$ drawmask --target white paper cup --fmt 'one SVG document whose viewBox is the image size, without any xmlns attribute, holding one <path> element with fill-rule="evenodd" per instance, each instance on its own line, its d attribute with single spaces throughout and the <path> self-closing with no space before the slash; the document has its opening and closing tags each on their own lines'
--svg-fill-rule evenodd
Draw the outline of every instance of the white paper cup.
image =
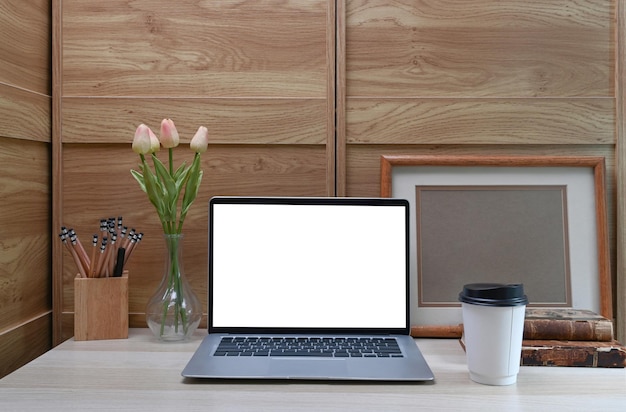
<svg viewBox="0 0 626 412">
<path fill-rule="evenodd" d="M 487 283 L 465 285 L 459 296 L 462 306 L 465 347 L 470 378 L 476 382 L 489 385 L 509 385 L 516 382 L 520 366 L 525 308 L 528 300 L 523 291 L 523 284 L 507 285 Z"/>
</svg>

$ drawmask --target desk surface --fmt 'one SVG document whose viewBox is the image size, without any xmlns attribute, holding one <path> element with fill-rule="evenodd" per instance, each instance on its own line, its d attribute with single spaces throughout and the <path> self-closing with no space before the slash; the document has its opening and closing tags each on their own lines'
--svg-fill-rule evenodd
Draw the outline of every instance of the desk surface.
<svg viewBox="0 0 626 412">
<path fill-rule="evenodd" d="M 0 380 L 0 410 L 177 410 L 233 411 L 244 410 L 297 411 L 302 410 L 320 411 L 451 410 L 511 411 L 524 410 L 541 411 L 545 410 L 624 411 L 626 403 L 626 369 L 565 368 L 559 367 L 522 367 L 516 385 L 498 387 L 476 384 L 469 379 L 464 353 L 456 339 L 416 339 L 436 378 L 435 384 L 392 384 L 244 382 L 220 382 L 186 383 L 180 374 L 206 332 L 197 332 L 191 341 L 180 343 L 161 343 L 155 340 L 147 329 L 131 329 L 129 339 L 101 341 L 67 341 L 20 369 Z"/>
</svg>

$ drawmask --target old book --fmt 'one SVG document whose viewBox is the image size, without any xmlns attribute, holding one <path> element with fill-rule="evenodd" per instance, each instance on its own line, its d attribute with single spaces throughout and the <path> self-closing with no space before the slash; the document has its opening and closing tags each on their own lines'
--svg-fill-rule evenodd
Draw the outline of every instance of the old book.
<svg viewBox="0 0 626 412">
<path fill-rule="evenodd" d="M 527 308 L 526 311 L 524 327 L 524 339 L 578 340 L 585 341 L 611 341 L 614 337 L 613 322 L 610 320 L 590 310 L 584 310 L 561 308 L 552 308 L 548 309 L 536 308 Z"/>
<path fill-rule="evenodd" d="M 626 367 L 626 347 L 622 346 L 619 342 L 614 340 L 609 342 L 577 341 L 539 340 L 524 340 L 522 344 L 521 366 L 559 366 L 582 367 L 622 368 Z"/>
</svg>

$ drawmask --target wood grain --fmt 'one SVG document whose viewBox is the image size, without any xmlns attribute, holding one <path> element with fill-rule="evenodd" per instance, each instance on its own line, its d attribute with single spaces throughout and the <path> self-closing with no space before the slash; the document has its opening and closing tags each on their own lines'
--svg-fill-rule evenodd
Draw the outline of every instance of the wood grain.
<svg viewBox="0 0 626 412">
<path fill-rule="evenodd" d="M 0 84 L 10 85 L 44 95 L 50 95 L 50 81 L 51 45 L 50 32 L 51 28 L 50 19 L 50 0 L 32 0 L 25 2 L 21 0 L 3 0 L 0 5 Z"/>
<path fill-rule="evenodd" d="M 545 410 L 557 412 L 568 411 L 621 411 L 626 400 L 624 389 L 625 370 L 616 368 L 521 367 L 516 385 L 506 387 L 477 384 L 469 379 L 465 352 L 457 339 L 420 339 L 416 342 L 436 377 L 436 384 L 299 383 L 263 382 L 184 381 L 179 374 L 198 346 L 206 331 L 198 331 L 189 341 L 164 344 L 156 339 L 147 328 L 130 330 L 128 340 L 80 342 L 69 340 L 22 369 L 0 381 L 0 397 L 5 410 L 20 411 L 62 409 L 89 410 L 132 410 L 169 411 L 184 400 L 186 410 L 236 411 L 261 409 L 276 411 L 347 411 L 376 412 L 390 410 L 397 412 L 441 411 L 520 411 Z"/>
<path fill-rule="evenodd" d="M 214 194 L 298 195 L 324 195 L 334 193 L 334 108 L 335 10 L 333 0 L 299 2 L 276 0 L 264 2 L 236 1 L 207 2 L 189 1 L 133 1 L 65 0 L 56 5 L 62 27 L 57 45 L 60 63 L 58 69 L 60 93 L 58 101 L 63 164 L 57 180 L 62 183 L 58 220 L 74 225 L 89 236 L 99 217 L 121 214 L 146 233 L 146 238 L 129 266 L 131 325 L 146 326 L 142 315 L 146 301 L 161 279 L 163 243 L 156 214 L 128 172 L 138 161 L 129 147 L 137 124 L 144 122 L 157 131 L 161 118 L 170 117 L 175 121 L 183 143 L 187 143 L 200 124 L 209 128 L 210 148 L 202 162 L 205 174 L 199 196 L 187 219 L 185 255 L 191 283 L 206 304 L 207 201 Z M 62 266 L 60 300 L 62 330 L 58 335 L 71 336 L 72 296 L 72 262 L 61 250 Z M 181 146 L 176 157 L 187 154 Z"/>
<path fill-rule="evenodd" d="M 615 108 L 613 99 L 349 99 L 346 111 L 346 129 L 348 144 L 537 144 L 615 144 Z"/>
<path fill-rule="evenodd" d="M 49 204 L 49 166 L 48 144 L 17 139 L 0 138 L 0 165 L 2 165 L 2 180 L 0 186 L 0 226 L 2 230 L 0 241 L 0 325 L 0 331 L 14 326 L 50 310 L 50 245 L 49 222 L 50 211 Z"/>
<path fill-rule="evenodd" d="M 161 99 L 133 98 L 63 98 L 63 143 L 131 143 L 133 138 L 135 129 L 140 123 L 146 123 L 158 134 L 161 120 L 166 117 L 173 119 L 180 134 L 181 142 L 188 143 L 200 124 L 209 128 L 209 144 L 326 144 L 327 136 L 332 133 L 325 121 L 328 102 L 323 99 L 203 99 L 165 98 Z"/>
<path fill-rule="evenodd" d="M 3 331 L 0 335 L 0 378 L 31 361 L 51 349 L 51 336 L 49 332 L 52 326 L 52 318 L 51 311 L 46 311 L 33 318 L 24 318 L 23 322 L 11 329 Z"/>
<path fill-rule="evenodd" d="M 62 79 L 62 50 L 61 46 L 62 40 L 62 0 L 51 0 L 51 14 L 52 28 L 51 32 L 52 50 L 51 78 L 52 88 L 51 144 L 51 193 L 52 213 L 51 221 L 52 231 L 56 236 L 56 231 L 62 224 L 63 196 L 62 162 L 63 158 L 62 143 L 62 107 L 61 103 Z M 53 314 L 52 341 L 55 346 L 63 341 L 62 318 L 63 296 L 63 245 L 57 241 L 51 244 L 52 260 L 51 268 L 52 272 L 52 296 Z"/>
<path fill-rule="evenodd" d="M 623 273 L 615 274 L 616 256 L 624 254 L 614 241 L 621 228 L 616 229 L 616 146 L 622 143 L 615 127 L 624 112 L 616 107 L 615 92 L 623 76 L 616 77 L 616 42 L 624 38 L 615 34 L 616 1 L 518 0 L 445 0 L 434 2 L 402 0 L 346 0 L 338 3 L 338 9 L 346 11 L 338 19 L 338 42 L 346 51 L 338 57 L 337 113 L 345 116 L 337 121 L 338 160 L 346 162 L 338 167 L 338 193 L 350 196 L 374 196 L 380 192 L 380 154 L 461 154 L 478 155 L 599 154 L 607 160 L 607 199 L 609 242 L 613 288 Z"/>
<path fill-rule="evenodd" d="M 74 334 L 76 340 L 128 339 L 129 320 L 128 311 L 128 273 L 126 270 L 121 277 L 97 278 L 74 278 L 75 297 Z"/>
<path fill-rule="evenodd" d="M 614 0 L 528 0 L 444 0 L 440 1 L 322 0 L 303 2 L 272 0 L 267 2 L 231 1 L 214 2 L 149 0 L 66 0 L 54 4 L 59 15 L 57 85 L 60 90 L 54 105 L 59 112 L 56 136 L 63 144 L 54 155 L 64 162 L 55 181 L 60 189 L 56 204 L 57 220 L 71 219 L 84 228 L 93 225 L 87 201 L 97 202 L 97 214 L 115 214 L 119 209 L 143 227 L 157 226 L 152 208 L 125 179 L 136 161 L 125 147 L 139 121 L 157 125 L 162 117 L 173 117 L 186 140 L 201 123 L 210 128 L 212 148 L 203 162 L 206 174 L 201 193 L 204 202 L 213 194 L 377 194 L 379 190 L 379 155 L 395 153 L 544 154 L 599 154 L 606 156 L 609 222 L 615 221 L 615 71 Z M 157 280 L 147 274 L 131 279 L 131 319 L 140 317 L 148 290 Z M 148 229 L 155 242 L 147 245 L 141 259 L 159 273 L 161 265 L 150 260 L 163 247 L 158 241 L 158 230 Z M 207 249 L 195 237 L 206 229 L 204 209 L 193 218 L 201 226 L 187 234 L 193 251 Z M 71 297 L 71 262 L 64 258 L 62 298 Z M 204 271 L 204 254 L 190 257 L 190 264 Z M 117 193 L 108 198 L 94 188 L 101 185 Z M 62 303 L 64 325 L 74 308 Z M 615 227 L 610 225 L 611 251 L 615 251 Z M 197 288 L 204 291 L 203 276 L 195 275 Z"/>
<path fill-rule="evenodd" d="M 616 190 L 617 204 L 616 209 L 617 213 L 616 268 L 616 304 L 617 308 L 616 337 L 620 342 L 626 342 L 626 84 L 625 80 L 626 76 L 626 35 L 626 6 L 623 1 L 617 3 L 617 26 L 619 42 L 617 46 L 616 95 L 617 116 L 616 129 L 617 138 L 616 153 L 616 165 L 617 185 Z"/>
<path fill-rule="evenodd" d="M 19 88 L 5 85 L 0 83 L 0 136 L 44 142 L 50 142 L 51 138 L 50 136 L 51 102 L 50 97 Z"/>
<path fill-rule="evenodd" d="M 0 315 L 0 378 L 50 349 L 52 314 L 51 300 L 50 169 L 50 127 L 51 123 L 50 76 L 51 49 L 50 44 L 50 0 L 36 0 L 25 2 L 18 0 L 0 1 L 0 212 Z"/>
<path fill-rule="evenodd" d="M 115 0 L 104 2 L 97 0 L 65 0 L 63 4 L 63 96 L 144 96 L 249 97 L 256 96 L 325 98 L 327 85 L 327 16 L 331 2 L 324 0 L 302 2 L 275 0 L 261 2 L 239 1 L 206 2 L 188 1 L 141 1 Z"/>
<path fill-rule="evenodd" d="M 349 96 L 456 97 L 611 97 L 613 92 L 613 5 L 611 1 L 581 1 L 573 3 L 566 0 L 529 1 L 523 0 L 491 1 L 486 0 L 425 2 L 376 0 L 372 1 L 348 1 L 346 15 L 347 88 Z"/>
</svg>

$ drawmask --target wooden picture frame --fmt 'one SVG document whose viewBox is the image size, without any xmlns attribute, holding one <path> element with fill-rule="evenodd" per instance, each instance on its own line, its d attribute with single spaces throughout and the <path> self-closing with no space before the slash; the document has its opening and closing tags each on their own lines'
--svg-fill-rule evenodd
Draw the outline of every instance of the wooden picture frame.
<svg viewBox="0 0 626 412">
<path fill-rule="evenodd" d="M 571 281 L 571 298 L 566 302 L 547 306 L 559 306 L 593 310 L 612 320 L 612 303 L 605 186 L 605 161 L 603 157 L 576 156 L 458 156 L 436 155 L 382 155 L 381 160 L 381 197 L 405 197 L 411 204 L 411 273 L 417 295 L 411 297 L 416 300 L 412 307 L 412 335 L 417 336 L 447 337 L 460 335 L 461 314 L 459 305 L 434 305 L 420 306 L 418 297 L 422 296 L 418 282 L 418 254 L 422 245 L 418 245 L 416 194 L 418 188 L 494 188 L 539 187 L 544 186 L 565 187 L 564 211 L 566 234 L 565 238 L 566 246 L 564 258 L 568 265 L 568 275 Z M 451 286 L 457 294 L 463 286 Z M 462 281 L 468 283 L 481 280 L 469 278 Z"/>
</svg>

